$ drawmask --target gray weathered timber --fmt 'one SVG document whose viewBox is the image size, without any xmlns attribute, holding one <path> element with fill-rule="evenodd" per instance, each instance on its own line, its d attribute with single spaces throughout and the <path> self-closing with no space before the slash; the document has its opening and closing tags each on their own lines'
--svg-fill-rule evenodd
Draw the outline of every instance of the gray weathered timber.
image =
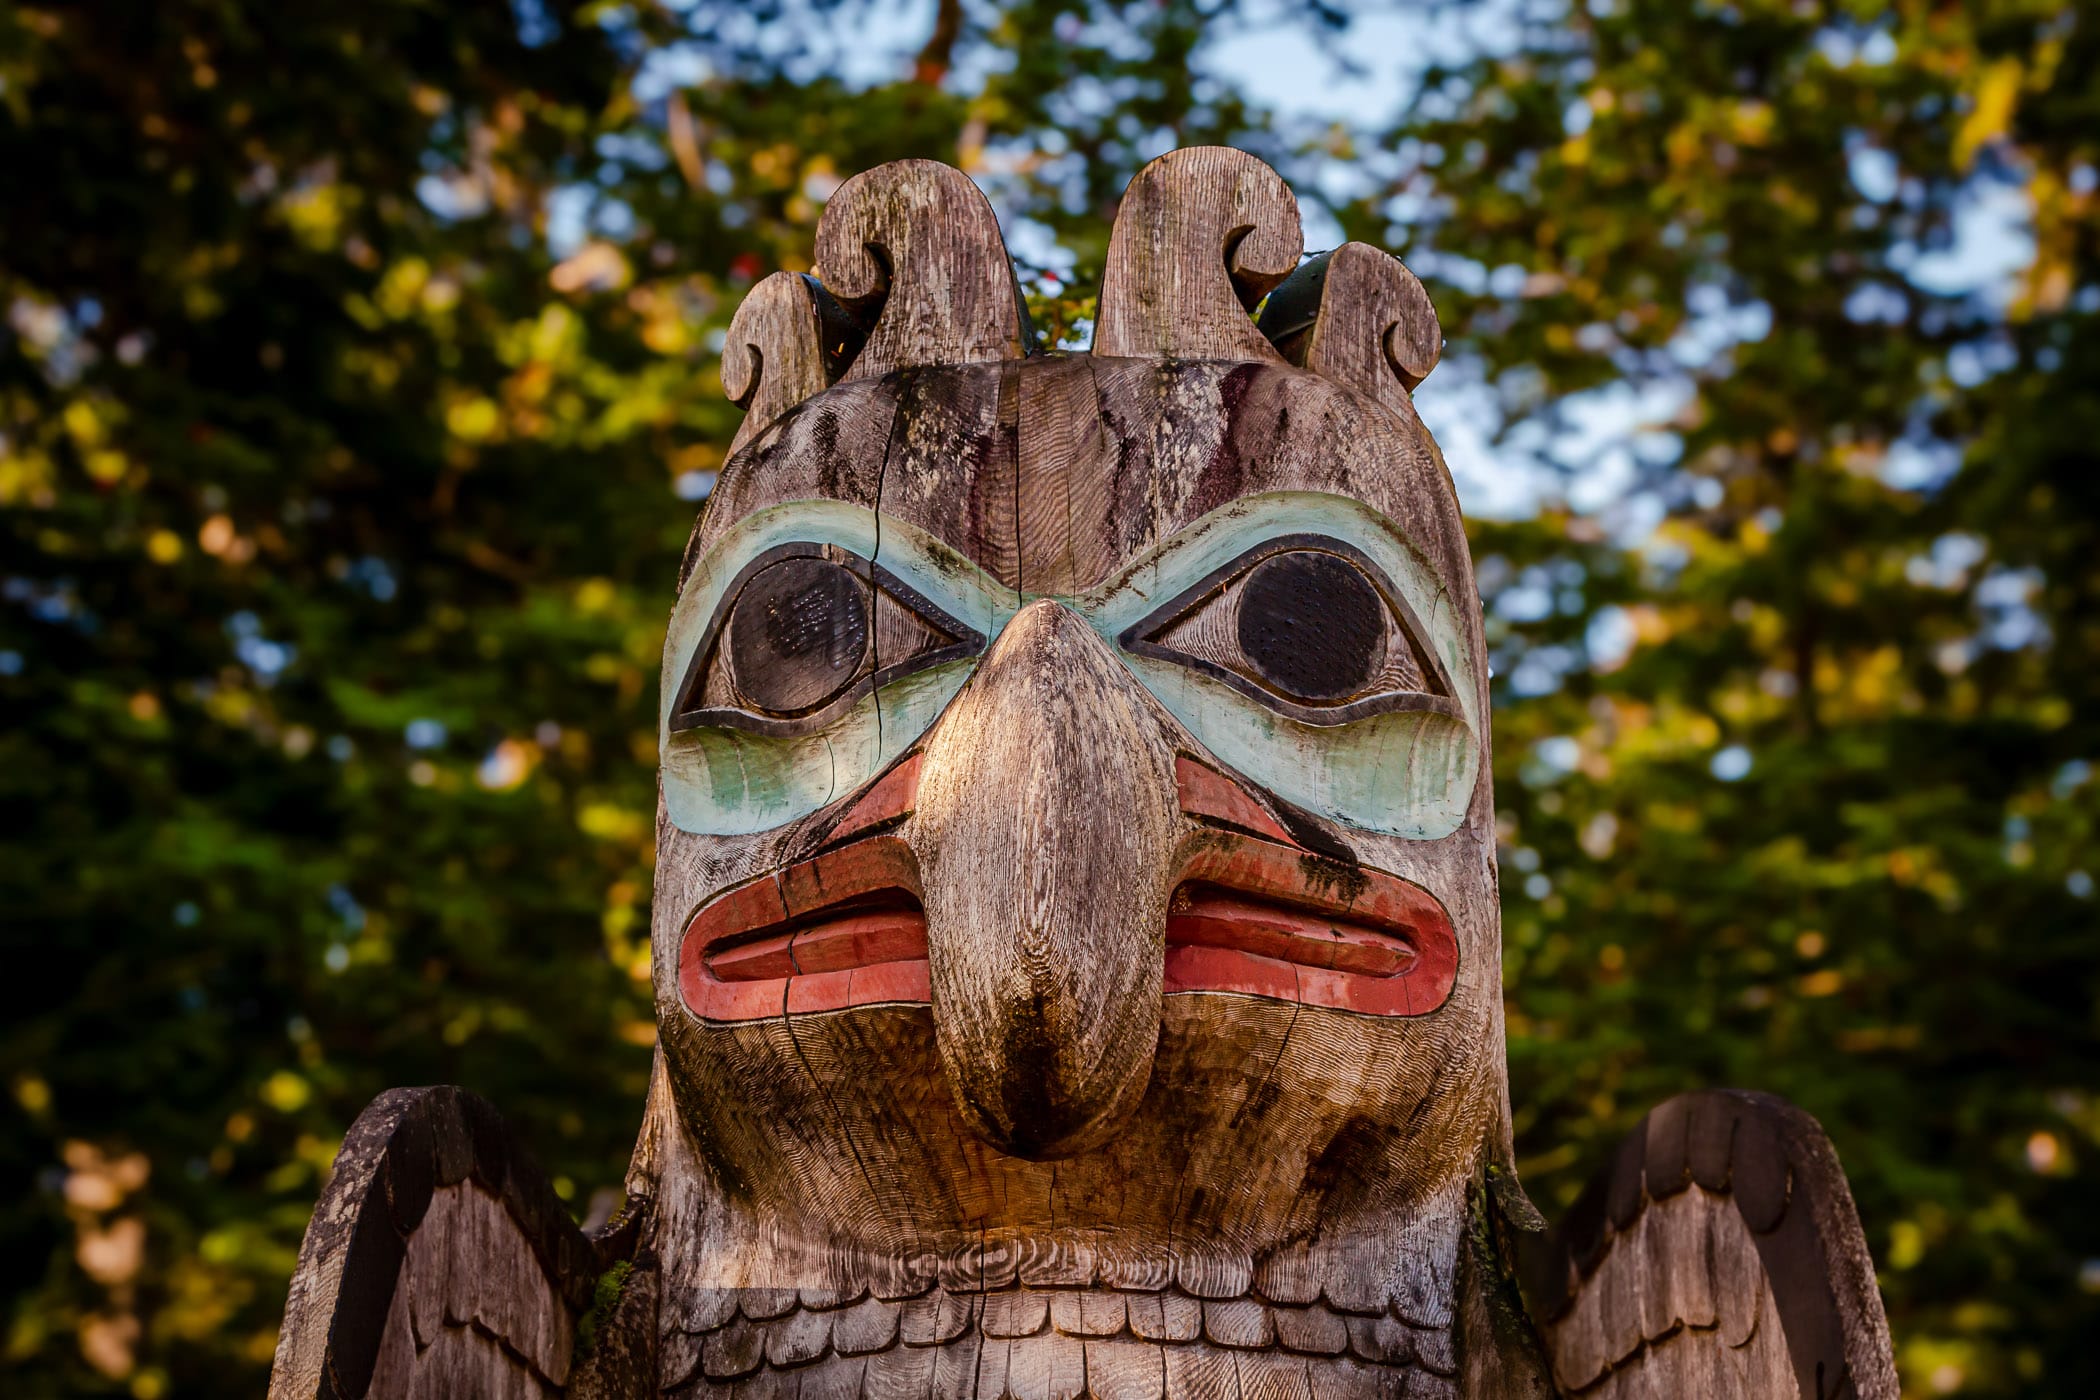
<svg viewBox="0 0 2100 1400">
<path fill-rule="evenodd" d="M 1779 1100 L 1735 1090 L 1682 1095 L 1656 1108 L 1631 1135 L 1565 1222 L 1527 1252 L 1525 1282 L 1546 1337 L 1556 1377 L 1569 1394 L 1641 1398 L 1694 1394 L 1800 1394 L 1808 1400 L 1892 1400 L 1899 1392 L 1871 1259 L 1841 1169 L 1827 1138 L 1811 1118 Z"/>
<path fill-rule="evenodd" d="M 1273 169 L 1249 154 L 1225 148 L 1190 148 L 1167 153 L 1140 171 L 1126 192 L 1113 229 L 1103 280 L 1094 350 L 1099 355 L 1262 361 L 1276 355 L 1248 317 L 1257 302 L 1296 268 L 1304 246 L 1297 200 Z"/>
<path fill-rule="evenodd" d="M 907 159 L 853 176 L 833 194 L 819 229 L 816 252 L 820 279 L 836 300 L 872 324 L 867 339 L 844 376 L 850 379 L 878 377 L 906 366 L 972 363 L 1022 356 L 1032 340 L 1012 267 L 988 200 L 964 174 L 937 162 Z"/>
<path fill-rule="evenodd" d="M 1431 300 L 1417 278 L 1391 254 L 1353 241 L 1308 262 L 1271 295 L 1258 325 L 1289 361 L 1374 398 L 1397 411 L 1411 410 L 1411 392 L 1430 375 L 1442 353 L 1442 334 Z"/>
<path fill-rule="evenodd" d="M 731 444 L 731 455 L 787 410 L 822 391 L 837 379 L 865 334 L 814 277 L 777 271 L 754 286 L 734 313 L 723 347 L 720 372 L 726 396 L 745 410 L 745 418 Z"/>
<path fill-rule="evenodd" d="M 576 1322 L 589 1305 L 592 1281 L 613 1256 L 580 1232 L 535 1166 L 489 1104 L 454 1088 L 395 1089 L 375 1100 L 351 1128 L 303 1245 L 272 1374 L 270 1400 L 324 1396 L 473 1395 L 560 1395 L 570 1378 Z"/>
</svg>

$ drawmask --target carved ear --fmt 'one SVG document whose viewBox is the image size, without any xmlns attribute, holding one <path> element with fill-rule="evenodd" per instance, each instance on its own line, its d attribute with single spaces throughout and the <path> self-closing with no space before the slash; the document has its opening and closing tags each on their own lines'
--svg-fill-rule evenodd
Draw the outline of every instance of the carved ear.
<svg viewBox="0 0 2100 1400">
<path fill-rule="evenodd" d="M 958 170 L 930 160 L 902 160 L 868 170 L 841 185 L 826 206 L 817 235 L 818 274 L 832 294 L 863 322 L 873 321 L 865 345 L 841 378 L 851 380 L 876 377 L 905 366 L 973 363 L 1021 358 L 1032 348 L 1033 337 L 1022 306 L 1018 284 L 991 206 L 977 186 Z"/>
<path fill-rule="evenodd" d="M 776 271 L 752 288 L 733 316 L 721 355 L 721 377 L 726 396 L 747 412 L 729 450 L 732 456 L 748 439 L 797 404 L 828 387 L 837 379 L 864 337 L 862 331 L 820 284 L 806 275 Z"/>
<path fill-rule="evenodd" d="M 1304 245 L 1297 201 L 1278 174 L 1258 158 L 1226 147 L 1195 147 L 1170 152 L 1141 169 L 1127 189 L 1115 219 L 1103 281 L 1093 351 L 1095 355 L 1274 361 L 1278 355 L 1246 314 L 1296 267 Z"/>
<path fill-rule="evenodd" d="M 1367 244 L 1351 242 L 1304 265 L 1270 296 L 1259 327 L 1289 361 L 1389 404 L 1411 404 L 1411 391 L 1435 368 L 1442 346 L 1441 328 L 1425 288 L 1396 258 Z"/>
</svg>

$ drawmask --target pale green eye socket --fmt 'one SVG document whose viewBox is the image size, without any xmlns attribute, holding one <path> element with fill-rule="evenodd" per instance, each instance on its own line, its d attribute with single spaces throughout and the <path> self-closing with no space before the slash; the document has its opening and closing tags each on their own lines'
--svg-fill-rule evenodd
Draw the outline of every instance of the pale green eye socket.
<svg viewBox="0 0 2100 1400">
<path fill-rule="evenodd" d="M 738 521 L 707 549 L 673 612 L 664 654 L 660 747 L 666 815 L 680 830 L 703 835 L 737 835 L 776 829 L 857 790 L 919 739 L 966 681 L 977 657 L 1014 611 L 1015 597 L 959 554 L 903 521 L 883 520 L 862 507 L 830 500 L 801 500 L 766 509 Z"/>
<path fill-rule="evenodd" d="M 1343 496 L 1277 492 L 1235 501 L 1177 532 L 1098 587 L 1059 601 L 1087 620 L 1185 730 L 1219 759 L 1287 801 L 1355 828 L 1417 840 L 1447 836 L 1463 822 L 1480 775 L 1482 720 L 1469 625 L 1431 567 L 1384 518 Z M 922 738 L 968 680 L 987 645 L 1028 600 L 918 527 L 841 502 L 808 499 L 770 508 L 738 522 L 709 548 L 674 611 L 666 647 L 661 740 L 663 791 L 671 823 L 695 834 L 734 835 L 772 830 L 854 793 Z"/>
<path fill-rule="evenodd" d="M 1469 620 L 1432 566 L 1389 521 L 1357 501 L 1327 493 L 1279 492 L 1235 500 L 1186 527 L 1108 585 L 1078 601 L 1097 629 L 1117 643 L 1134 673 L 1190 735 L 1238 772 L 1300 808 L 1362 830 L 1424 841 L 1447 837 L 1463 823 L 1481 777 L 1483 720 Z"/>
<path fill-rule="evenodd" d="M 729 583 L 684 674 L 668 727 L 674 734 L 711 726 L 779 737 L 805 735 L 824 729 L 860 698 L 910 674 L 981 653 L 986 639 L 891 572 L 843 546 L 794 541 L 767 550 L 751 560 Z"/>
<path fill-rule="evenodd" d="M 1363 551 L 1344 541 L 1316 534 L 1293 534 L 1261 541 L 1123 631 L 1118 640 L 1127 653 L 1184 665 L 1299 723 L 1329 728 L 1401 710 L 1460 715 L 1445 668 L 1423 641 L 1424 629 L 1383 569 Z"/>
</svg>

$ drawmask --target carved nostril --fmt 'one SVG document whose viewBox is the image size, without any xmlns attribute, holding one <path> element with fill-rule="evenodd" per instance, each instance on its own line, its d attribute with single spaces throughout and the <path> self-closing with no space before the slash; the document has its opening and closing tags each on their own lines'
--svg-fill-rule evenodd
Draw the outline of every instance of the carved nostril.
<svg viewBox="0 0 2100 1400">
<path fill-rule="evenodd" d="M 995 1148 L 1029 1158 L 1070 1155 L 1110 1136 L 1144 1093 L 1158 1036 L 1166 905 L 1172 885 L 1179 813 L 1172 748 L 1137 682 L 1087 623 L 1061 604 L 1043 599 L 1013 618 L 926 745 L 908 838 L 921 858 L 936 1031 L 944 1070 L 964 1121 Z"/>
</svg>

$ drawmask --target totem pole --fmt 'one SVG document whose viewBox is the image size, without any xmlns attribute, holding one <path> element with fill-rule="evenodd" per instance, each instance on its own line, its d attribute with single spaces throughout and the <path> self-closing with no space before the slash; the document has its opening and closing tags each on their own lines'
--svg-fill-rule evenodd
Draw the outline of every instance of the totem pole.
<svg viewBox="0 0 2100 1400">
<path fill-rule="evenodd" d="M 455 1089 L 390 1091 L 353 1126 L 305 1240 L 270 1395 L 677 1397 L 741 1400 L 1395 1400 L 1401 1397 L 1894 1397 L 1896 1381 L 1876 1282 L 1841 1169 L 1814 1121 L 1771 1098 L 1718 1090 L 1657 1108 L 1558 1230 L 1543 1234 L 1511 1164 L 1482 614 L 1451 479 L 1411 400 L 1442 344 L 1423 286 L 1391 256 L 1354 242 L 1304 264 L 1298 206 L 1270 167 L 1231 149 L 1186 149 L 1140 172 L 1115 217 L 1091 354 L 1038 351 L 992 209 L 967 177 L 931 161 L 883 165 L 838 189 L 819 227 L 816 277 L 780 273 L 755 286 L 731 324 L 722 380 L 748 414 L 685 557 L 664 655 L 653 943 L 659 1050 L 622 1214 L 587 1238 L 488 1105 Z"/>
</svg>

